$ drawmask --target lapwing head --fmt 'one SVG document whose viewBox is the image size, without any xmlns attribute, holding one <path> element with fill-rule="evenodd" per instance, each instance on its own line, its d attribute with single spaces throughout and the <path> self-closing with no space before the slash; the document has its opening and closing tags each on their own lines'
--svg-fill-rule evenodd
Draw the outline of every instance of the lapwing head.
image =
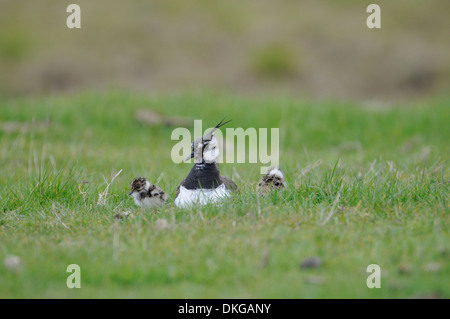
<svg viewBox="0 0 450 319">
<path fill-rule="evenodd" d="M 283 173 L 279 167 L 271 167 L 268 172 L 266 176 L 268 177 L 275 188 L 280 189 L 281 189 L 287 186 L 286 185 L 285 179 Z"/>
<path fill-rule="evenodd" d="M 140 178 L 135 178 L 132 182 L 130 186 L 131 187 L 131 191 L 127 194 L 130 195 L 131 195 L 134 193 L 138 193 L 144 190 L 145 190 L 146 187 L 148 183 L 146 179 L 143 177 L 138 177 Z"/>
<path fill-rule="evenodd" d="M 186 160 L 193 158 L 195 163 L 217 163 L 220 155 L 219 147 L 218 142 L 214 134 L 217 129 L 223 126 L 231 121 L 223 122 L 223 120 L 218 124 L 209 132 L 201 137 L 196 138 L 192 144 L 192 151 L 190 156 Z"/>
</svg>

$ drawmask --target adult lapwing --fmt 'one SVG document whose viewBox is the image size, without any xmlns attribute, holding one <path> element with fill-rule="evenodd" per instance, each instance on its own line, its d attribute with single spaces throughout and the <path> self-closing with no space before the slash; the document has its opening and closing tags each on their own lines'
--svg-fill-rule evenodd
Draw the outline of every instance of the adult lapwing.
<svg viewBox="0 0 450 319">
<path fill-rule="evenodd" d="M 208 203 L 216 203 L 226 197 L 230 197 L 230 191 L 237 190 L 237 185 L 229 178 L 220 175 L 218 161 L 220 154 L 218 142 L 214 134 L 217 129 L 231 121 L 223 122 L 223 120 L 214 127 L 211 131 L 204 135 L 195 139 L 192 144 L 192 153 L 186 160 L 194 158 L 194 165 L 185 179 L 184 178 L 176 189 L 175 200 L 175 205 L 179 207 L 186 207 L 194 205 L 204 205 Z"/>
<path fill-rule="evenodd" d="M 153 207 L 160 206 L 166 202 L 169 196 L 161 189 L 157 186 L 152 184 L 143 177 L 139 177 L 134 179 L 130 185 L 131 189 L 130 193 L 127 195 L 132 195 L 135 203 L 140 207 L 149 208 Z"/>
<path fill-rule="evenodd" d="M 268 194 L 275 190 L 282 191 L 286 186 L 286 184 L 283 173 L 279 167 L 270 167 L 266 175 L 262 177 L 262 178 L 258 184 L 258 195 L 263 196 Z"/>
</svg>

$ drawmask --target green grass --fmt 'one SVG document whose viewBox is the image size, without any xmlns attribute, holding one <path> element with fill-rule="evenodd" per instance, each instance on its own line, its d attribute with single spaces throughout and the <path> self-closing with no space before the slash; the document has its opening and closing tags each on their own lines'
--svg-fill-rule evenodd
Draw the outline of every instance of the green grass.
<svg viewBox="0 0 450 319">
<path fill-rule="evenodd" d="M 450 298 L 449 230 L 450 226 L 448 201 L 450 117 L 449 100 L 444 98 L 410 105 L 358 105 L 330 102 L 313 102 L 284 98 L 249 98 L 207 93 L 152 97 L 112 92 L 61 97 L 7 100 L 0 101 L 0 298 L 160 297 L 315 298 L 404 298 L 433 295 Z M 159 185 L 173 196 L 176 185 L 189 171 L 191 164 L 174 164 L 170 159 L 172 127 L 160 125 L 146 126 L 136 121 L 134 112 L 143 108 L 151 108 L 167 115 L 175 114 L 204 120 L 204 129 L 225 117 L 234 119 L 227 127 L 280 127 L 280 161 L 289 185 L 286 191 L 257 201 L 255 191 L 261 164 L 222 164 L 222 173 L 233 178 L 241 188 L 224 206 L 188 210 L 178 209 L 171 203 L 156 212 L 139 210 L 126 194 L 133 177 L 145 176 L 153 182 L 160 178 Z M 382 266 L 381 289 L 368 289 L 366 267 L 373 263 Z M 81 266 L 81 289 L 68 289 L 66 267 L 74 263 Z M 108 180 L 122 168 L 121 173 L 110 187 L 105 206 L 97 205 L 99 195 L 106 187 L 104 177 Z M 2 261 L 10 254 L 20 256 L 23 265 L 15 271 L 5 269 Z M 323 260 L 322 267 L 307 270 L 298 267 L 304 259 L 315 256 Z M 115 222 L 114 214 L 131 210 L 132 216 Z"/>
</svg>

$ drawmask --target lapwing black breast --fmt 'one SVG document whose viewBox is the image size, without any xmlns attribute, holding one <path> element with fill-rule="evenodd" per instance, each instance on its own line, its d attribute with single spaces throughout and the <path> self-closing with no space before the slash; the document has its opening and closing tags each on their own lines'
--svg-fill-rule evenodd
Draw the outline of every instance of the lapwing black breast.
<svg viewBox="0 0 450 319">
<path fill-rule="evenodd" d="M 238 191 L 238 186 L 231 179 L 225 176 L 221 176 L 216 163 L 217 168 L 217 172 L 211 173 L 211 174 L 203 172 L 200 173 L 195 171 L 193 172 L 195 165 L 187 177 L 181 181 L 176 190 L 175 194 L 175 198 L 177 198 L 179 194 L 181 185 L 182 186 L 189 190 L 204 189 L 212 189 L 224 184 L 226 190 L 231 191 Z M 208 171 L 211 169 L 207 169 L 204 171 Z"/>
</svg>

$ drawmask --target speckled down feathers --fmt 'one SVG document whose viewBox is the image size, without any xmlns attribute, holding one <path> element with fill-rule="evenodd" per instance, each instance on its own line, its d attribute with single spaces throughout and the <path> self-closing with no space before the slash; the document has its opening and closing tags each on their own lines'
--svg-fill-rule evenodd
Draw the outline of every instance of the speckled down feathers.
<svg viewBox="0 0 450 319">
<path fill-rule="evenodd" d="M 261 195 L 265 195 L 275 190 L 281 191 L 282 190 L 286 187 L 286 183 L 282 172 L 278 167 L 271 167 L 268 171 L 268 172 L 261 180 L 258 184 L 258 194 Z"/>
<path fill-rule="evenodd" d="M 150 183 L 143 177 L 140 177 L 133 180 L 131 184 L 131 193 L 133 197 L 136 204 L 141 207 L 150 207 L 159 206 L 165 203 L 168 199 L 168 195 L 162 189 L 157 186 Z"/>
</svg>

